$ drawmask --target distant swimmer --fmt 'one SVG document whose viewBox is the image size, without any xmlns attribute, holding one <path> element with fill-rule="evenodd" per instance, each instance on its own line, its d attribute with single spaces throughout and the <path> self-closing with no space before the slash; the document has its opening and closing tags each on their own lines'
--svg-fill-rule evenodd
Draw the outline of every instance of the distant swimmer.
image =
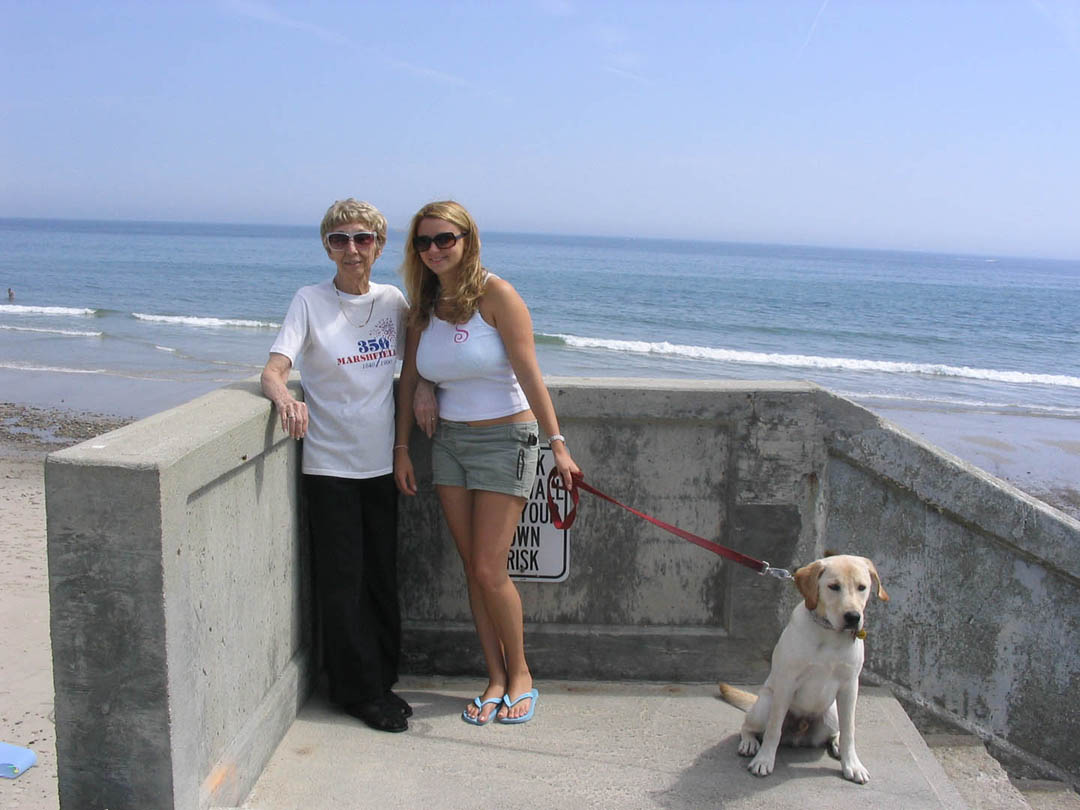
<svg viewBox="0 0 1080 810">
<path fill-rule="evenodd" d="M 8 298 L 9 302 L 15 300 L 15 294 L 12 288 L 9 287 L 7 291 Z"/>
</svg>

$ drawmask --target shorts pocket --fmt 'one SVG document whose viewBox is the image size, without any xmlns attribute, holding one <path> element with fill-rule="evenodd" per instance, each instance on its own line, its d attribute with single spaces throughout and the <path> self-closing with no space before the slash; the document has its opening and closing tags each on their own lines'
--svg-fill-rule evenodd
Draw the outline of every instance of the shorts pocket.
<svg viewBox="0 0 1080 810">
<path fill-rule="evenodd" d="M 532 484 L 535 474 L 539 453 L 539 439 L 536 423 L 523 423 L 515 426 L 511 436 L 516 443 L 517 451 L 515 462 L 515 479 L 526 492 L 531 491 Z"/>
<path fill-rule="evenodd" d="M 539 443 L 538 430 L 536 423 L 531 423 L 527 422 L 514 424 L 510 426 L 510 438 L 528 447 L 538 447 Z"/>
</svg>

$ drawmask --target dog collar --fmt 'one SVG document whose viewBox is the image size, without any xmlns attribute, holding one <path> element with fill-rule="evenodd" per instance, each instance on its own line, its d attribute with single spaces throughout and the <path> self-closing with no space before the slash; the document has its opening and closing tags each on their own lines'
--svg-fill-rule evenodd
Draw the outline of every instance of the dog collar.
<svg viewBox="0 0 1080 810">
<path fill-rule="evenodd" d="M 816 613 L 816 611 L 808 611 L 813 621 L 824 628 L 834 632 L 850 632 L 853 641 L 857 639 L 863 640 L 867 637 L 867 633 L 865 627 L 854 631 L 847 631 L 841 630 L 837 631 L 828 620 Z"/>
</svg>

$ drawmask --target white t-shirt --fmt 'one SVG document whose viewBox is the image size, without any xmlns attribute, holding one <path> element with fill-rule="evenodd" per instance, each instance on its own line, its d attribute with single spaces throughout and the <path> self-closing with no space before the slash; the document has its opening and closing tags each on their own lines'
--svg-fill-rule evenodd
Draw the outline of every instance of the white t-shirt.
<svg viewBox="0 0 1080 810">
<path fill-rule="evenodd" d="M 304 442 L 302 468 L 303 473 L 348 478 L 369 478 L 393 472 L 394 412 L 393 377 L 404 342 L 404 317 L 408 308 L 404 295 L 395 286 L 371 283 L 368 294 L 358 296 L 336 291 L 332 280 L 301 288 L 294 296 L 271 352 L 286 355 L 300 372 L 309 414 L 309 427 Z"/>
</svg>

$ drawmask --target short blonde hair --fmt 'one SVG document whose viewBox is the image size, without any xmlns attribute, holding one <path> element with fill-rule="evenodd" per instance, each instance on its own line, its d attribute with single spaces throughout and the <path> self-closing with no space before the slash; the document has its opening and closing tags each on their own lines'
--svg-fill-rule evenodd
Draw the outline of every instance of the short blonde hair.
<svg viewBox="0 0 1080 810">
<path fill-rule="evenodd" d="M 326 238 L 327 234 L 343 225 L 357 223 L 375 232 L 378 250 L 381 252 L 386 243 L 388 223 L 384 215 L 372 204 L 351 197 L 344 200 L 335 201 L 328 209 L 322 220 L 320 228 L 320 234 L 324 247 L 328 249 Z"/>
<path fill-rule="evenodd" d="M 480 263 L 481 241 L 475 220 L 461 204 L 455 201 L 436 201 L 423 206 L 413 217 L 405 240 L 404 259 L 401 270 L 410 304 L 408 325 L 422 330 L 428 325 L 440 292 L 440 284 L 437 277 L 425 264 L 412 243 L 421 222 L 425 219 L 439 219 L 452 223 L 463 233 L 465 242 L 460 269 L 460 283 L 455 296 L 449 300 L 449 322 L 463 323 L 469 320 L 477 311 L 484 288 L 485 270 Z"/>
</svg>

